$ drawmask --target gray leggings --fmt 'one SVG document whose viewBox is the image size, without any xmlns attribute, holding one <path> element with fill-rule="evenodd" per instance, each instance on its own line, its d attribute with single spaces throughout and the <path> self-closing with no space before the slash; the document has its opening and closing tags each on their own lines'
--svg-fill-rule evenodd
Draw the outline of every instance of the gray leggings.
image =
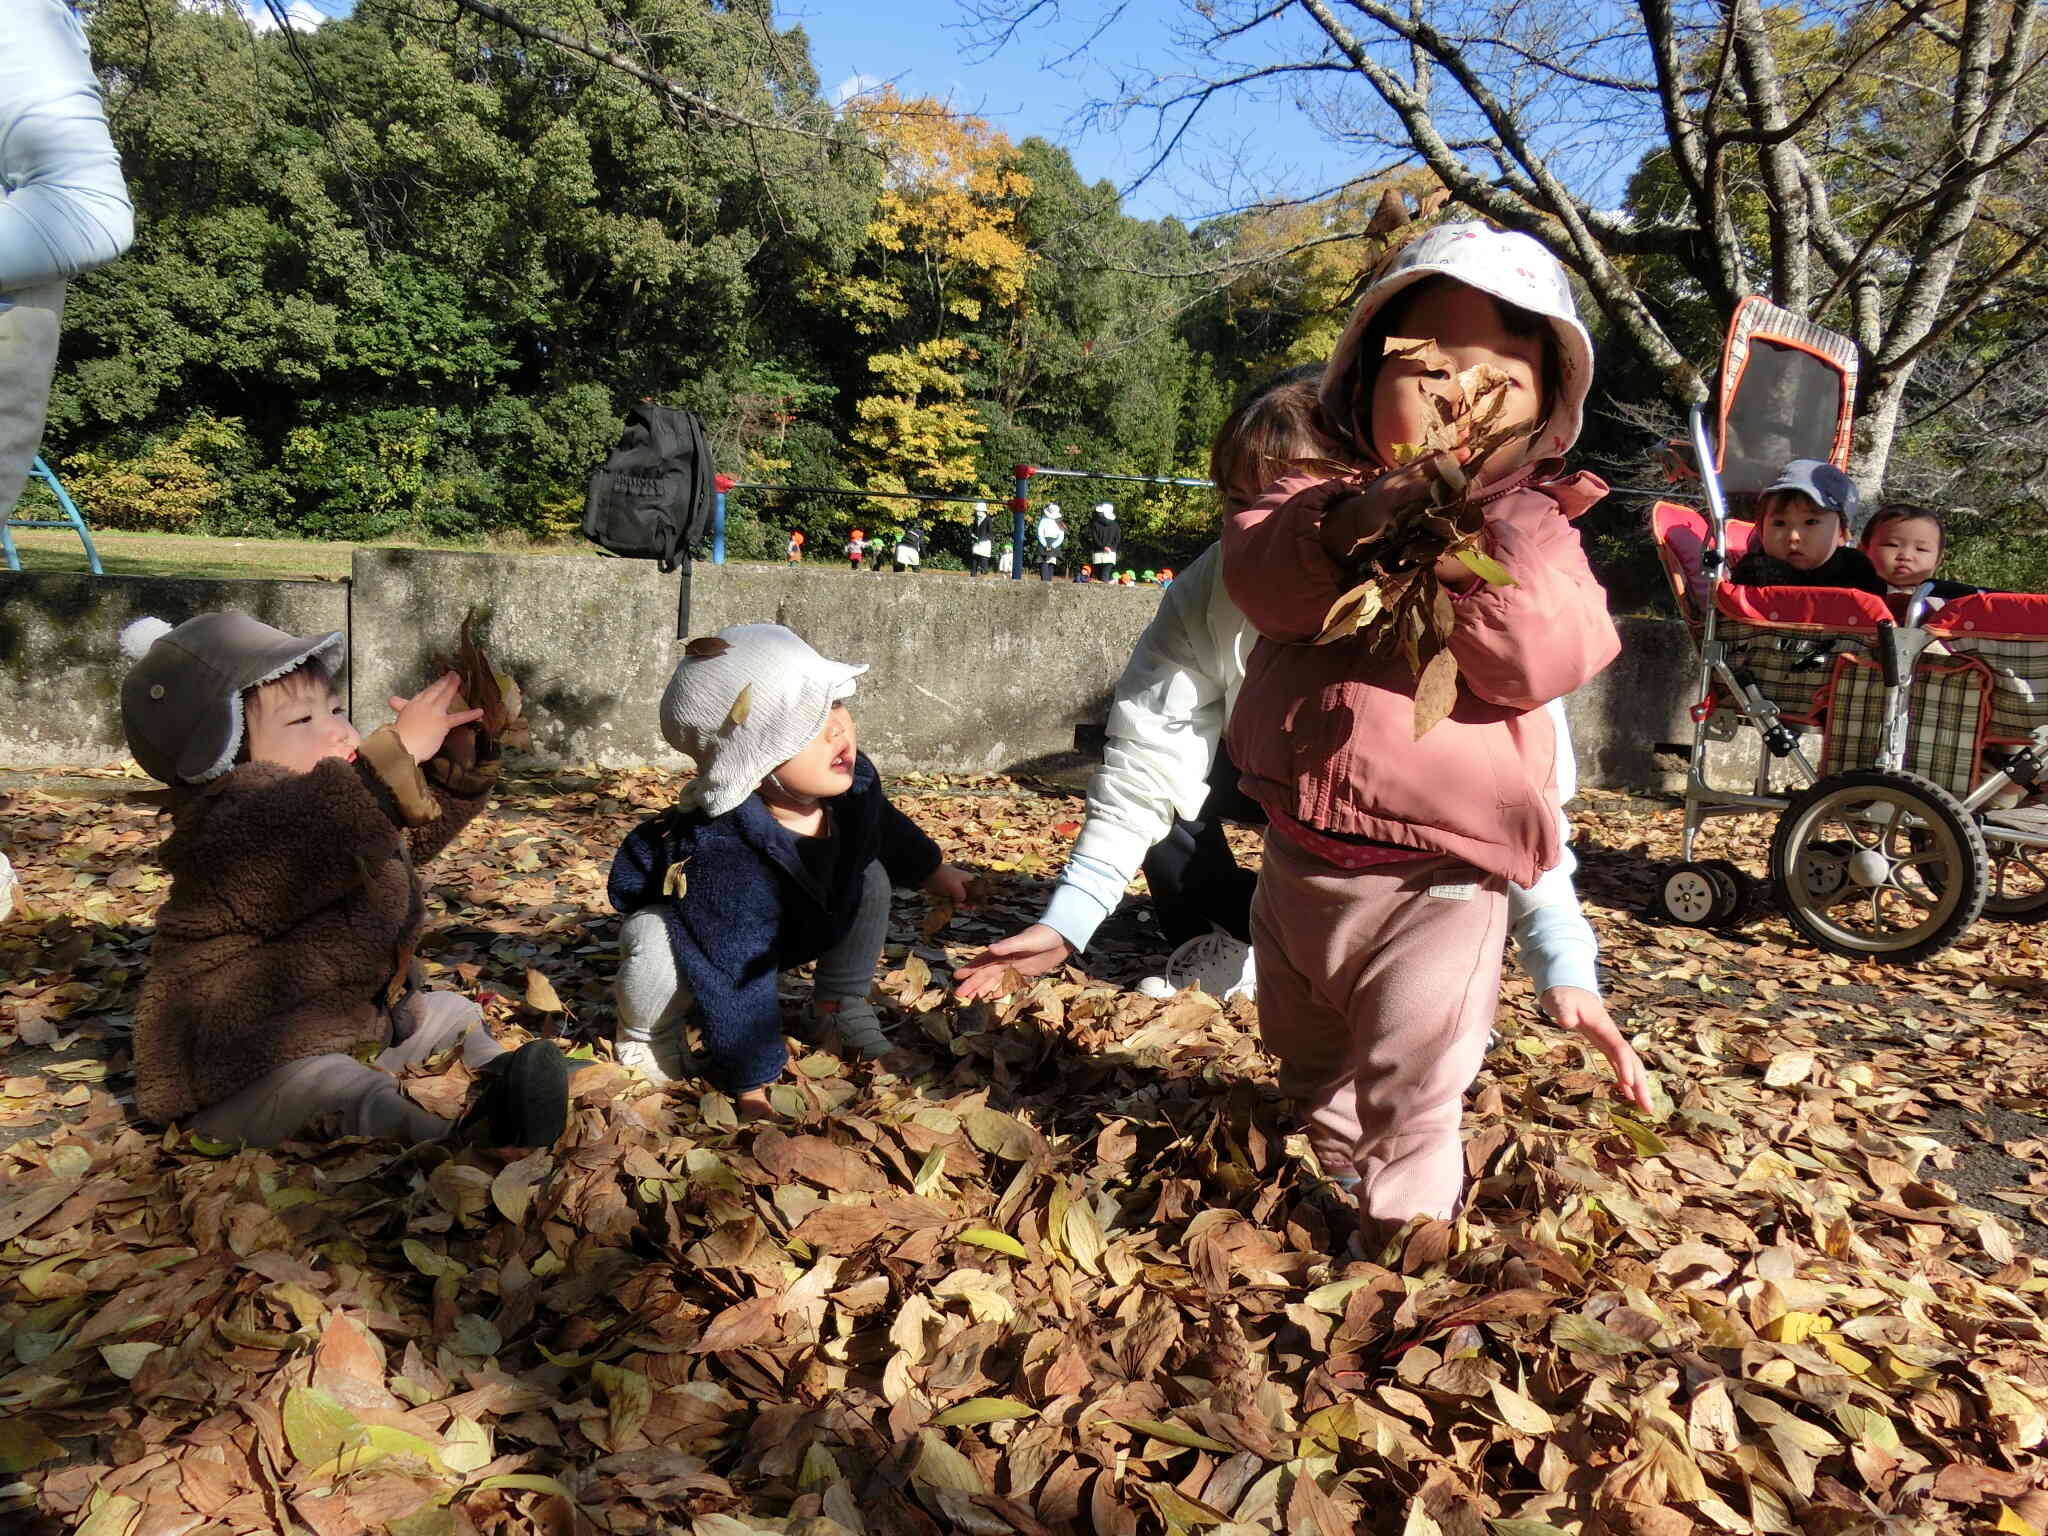
<svg viewBox="0 0 2048 1536">
<path fill-rule="evenodd" d="M 649 907 L 627 916 L 620 933 L 620 964 L 614 990 L 618 1009 L 617 1040 L 645 1043 L 680 1054 L 683 1044 L 682 1032 L 695 1001 L 685 980 L 678 976 L 664 918 L 659 910 Z M 846 934 L 815 963 L 814 997 L 820 1001 L 865 1000 L 871 991 L 887 932 L 892 884 L 878 860 L 866 869 L 859 907 Z"/>
<path fill-rule="evenodd" d="M 460 1043 L 464 1064 L 474 1070 L 506 1050 L 483 1027 L 481 1010 L 470 999 L 451 993 L 415 993 L 392 1011 L 394 1043 L 367 1065 L 340 1052 L 304 1058 L 279 1067 L 239 1092 L 203 1110 L 189 1122 L 189 1130 L 215 1140 L 267 1147 L 290 1139 L 317 1117 L 332 1116 L 334 1134 L 417 1143 L 437 1139 L 451 1131 L 451 1123 L 425 1110 L 402 1091 L 394 1075 Z"/>
</svg>

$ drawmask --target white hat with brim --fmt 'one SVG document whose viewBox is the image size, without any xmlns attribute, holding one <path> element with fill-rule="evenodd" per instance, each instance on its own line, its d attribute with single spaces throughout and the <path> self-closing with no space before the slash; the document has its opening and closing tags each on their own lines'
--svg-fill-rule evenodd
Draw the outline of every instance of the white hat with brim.
<svg viewBox="0 0 2048 1536">
<path fill-rule="evenodd" d="M 1435 275 L 1451 278 L 1546 319 L 1559 341 L 1560 394 L 1528 457 L 1549 459 L 1568 452 L 1580 434 L 1593 368 L 1593 343 L 1579 317 L 1566 270 L 1556 257 L 1532 237 L 1516 232 L 1497 231 L 1474 221 L 1433 227 L 1401 247 L 1359 301 L 1325 369 L 1320 397 L 1327 418 L 1345 431 L 1352 431 L 1350 388 L 1364 334 L 1387 303 L 1404 290 Z"/>
<path fill-rule="evenodd" d="M 809 746 L 823 730 L 832 705 L 852 695 L 867 666 L 826 659 L 792 630 L 777 624 L 755 623 L 730 627 L 717 633 L 723 650 L 690 641 L 704 653 L 680 659 L 660 701 L 660 726 L 667 743 L 695 761 L 698 774 L 678 797 L 678 805 L 719 817 L 740 806 L 768 775 Z M 748 694 L 743 721 L 734 721 L 735 706 L 743 690 Z"/>
</svg>

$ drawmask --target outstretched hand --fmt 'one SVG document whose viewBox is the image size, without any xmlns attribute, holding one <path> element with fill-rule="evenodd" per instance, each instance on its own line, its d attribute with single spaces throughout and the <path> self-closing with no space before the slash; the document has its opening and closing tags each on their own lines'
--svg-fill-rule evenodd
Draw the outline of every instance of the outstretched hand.
<svg viewBox="0 0 2048 1536">
<path fill-rule="evenodd" d="M 1027 978 L 1056 970 L 1072 956 L 1072 946 L 1053 929 L 1040 922 L 998 941 L 954 969 L 953 988 L 965 1000 L 998 994 L 1005 973 L 1012 970 Z"/>
<path fill-rule="evenodd" d="M 1581 988 L 1561 986 L 1547 989 L 1539 1000 L 1544 1011 L 1554 1022 L 1583 1036 L 1604 1055 L 1613 1070 L 1619 1095 L 1646 1113 L 1652 1109 L 1645 1068 L 1638 1054 L 1619 1031 L 1602 999 L 1595 993 Z"/>
<path fill-rule="evenodd" d="M 482 709 L 464 707 L 458 675 L 451 670 L 409 699 L 394 695 L 389 701 L 397 716 L 396 729 L 401 742 L 417 764 L 424 764 L 438 753 L 450 730 L 481 718 Z"/>
</svg>

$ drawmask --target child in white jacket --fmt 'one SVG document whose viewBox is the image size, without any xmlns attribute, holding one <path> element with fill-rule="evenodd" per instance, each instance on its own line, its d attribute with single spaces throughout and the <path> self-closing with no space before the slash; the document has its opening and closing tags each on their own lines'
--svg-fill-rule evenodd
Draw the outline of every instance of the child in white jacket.
<svg viewBox="0 0 2048 1536">
<path fill-rule="evenodd" d="M 1224 589 L 1220 548 L 1213 545 L 1174 577 L 1119 681 L 1108 723 L 1104 763 L 1090 781 L 1086 821 L 1041 921 L 991 946 L 955 971 L 955 988 L 966 998 L 994 993 L 1007 969 L 1029 976 L 1052 971 L 1086 947 L 1156 845 L 1175 837 L 1223 843 L 1210 786 L 1220 742 L 1257 634 Z M 1546 1015 L 1585 1036 L 1612 1064 L 1623 1096 L 1647 1109 L 1647 1087 L 1640 1061 L 1616 1028 L 1598 992 L 1596 937 L 1581 910 L 1571 876 L 1576 864 L 1566 847 L 1560 862 L 1530 887 L 1508 886 L 1510 932 Z M 1315 434 L 1312 414 L 1322 369 L 1312 365 L 1283 374 L 1252 397 L 1220 430 L 1211 470 L 1227 503 L 1253 500 L 1277 464 L 1330 454 Z M 1247 878 L 1237 885 L 1212 884 L 1205 893 L 1217 929 L 1180 945 L 1167 969 L 1169 980 L 1192 980 L 1219 997 L 1251 986 Z M 1561 703 L 1552 702 L 1560 806 L 1576 792 L 1575 765 Z"/>
</svg>

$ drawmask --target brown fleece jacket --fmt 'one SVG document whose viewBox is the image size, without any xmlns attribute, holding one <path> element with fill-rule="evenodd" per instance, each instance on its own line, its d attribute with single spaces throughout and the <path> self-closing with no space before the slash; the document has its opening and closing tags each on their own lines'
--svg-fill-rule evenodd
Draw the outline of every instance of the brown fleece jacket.
<svg viewBox="0 0 2048 1536">
<path fill-rule="evenodd" d="M 389 726 L 364 739 L 355 762 L 330 758 L 303 775 L 266 763 L 245 763 L 197 791 L 180 806 L 160 856 L 173 884 L 158 917 L 151 967 L 142 987 L 133 1034 L 138 1106 L 145 1119 L 164 1124 L 223 1100 L 292 1060 L 389 1042 L 388 1006 L 402 994 L 425 908 L 413 865 L 439 851 L 485 806 L 497 776 L 497 761 L 479 761 L 476 731 L 458 727 L 423 774 Z"/>
</svg>

